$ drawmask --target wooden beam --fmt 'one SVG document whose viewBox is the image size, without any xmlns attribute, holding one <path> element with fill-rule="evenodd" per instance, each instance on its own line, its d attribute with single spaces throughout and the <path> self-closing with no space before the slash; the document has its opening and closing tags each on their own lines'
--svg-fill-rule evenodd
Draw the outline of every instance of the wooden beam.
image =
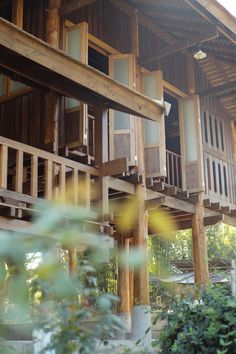
<svg viewBox="0 0 236 354">
<path fill-rule="evenodd" d="M 108 178 L 108 182 L 109 188 L 113 189 L 117 191 L 123 192 L 129 194 L 135 194 L 135 186 L 132 184 L 126 181 L 109 176 Z"/>
<path fill-rule="evenodd" d="M 165 40 L 169 43 L 173 43 L 175 40 L 174 36 L 173 36 L 166 31 L 160 26 L 152 21 L 141 12 L 137 10 L 137 9 L 126 2 L 127 1 L 121 0 L 109 0 L 122 10 L 131 16 L 135 13 L 136 13 L 138 22 L 150 30 L 154 33 L 159 37 L 163 38 Z"/>
<path fill-rule="evenodd" d="M 165 202 L 165 197 L 160 197 L 158 198 L 153 199 L 149 200 L 146 200 L 145 203 L 145 208 L 146 210 L 155 209 L 159 208 L 162 204 L 163 206 Z"/>
<path fill-rule="evenodd" d="M 106 75 L 91 67 L 75 60 L 61 51 L 54 48 L 35 37 L 17 28 L 6 20 L 0 18 L 0 65 L 22 76 L 52 89 L 64 95 L 95 105 L 99 100 L 105 102 L 109 108 L 121 111 L 141 117 L 150 119 L 159 122 L 161 115 L 164 110 L 164 104 L 161 102 L 156 102 L 129 88 L 115 81 Z"/>
<path fill-rule="evenodd" d="M 224 216 L 222 214 L 218 214 L 218 215 L 206 217 L 204 217 L 204 226 L 210 226 L 215 225 L 219 223 L 224 221 Z"/>
<path fill-rule="evenodd" d="M 166 196 L 165 195 L 163 205 L 170 208 L 177 209 L 184 211 L 188 213 L 194 214 L 196 210 L 196 209 L 195 205 L 189 202 L 182 200 L 170 196 Z M 164 195 L 161 193 L 152 191 L 149 189 L 147 189 L 146 194 L 146 200 L 150 200 L 156 198 L 163 197 Z"/>
<path fill-rule="evenodd" d="M 20 28 L 23 28 L 23 7 L 24 3 L 23 0 L 13 0 L 12 3 L 12 22 L 17 26 Z"/>
<path fill-rule="evenodd" d="M 195 36 L 186 40 L 181 41 L 177 41 L 169 46 L 164 48 L 157 53 L 150 56 L 148 53 L 139 58 L 139 59 L 138 63 L 142 65 L 167 56 L 184 50 L 185 49 L 192 47 L 199 43 L 205 42 L 218 37 L 218 31 L 214 30 L 210 32 Z"/>
<path fill-rule="evenodd" d="M 213 16 L 219 21 L 223 24 L 222 25 L 229 29 L 232 33 L 236 34 L 236 24 L 235 17 L 228 11 L 218 2 L 214 0 L 196 0 L 197 3 L 201 5 L 204 9 L 205 10 Z"/>
<path fill-rule="evenodd" d="M 236 40 L 235 36 L 236 32 L 236 27 L 235 18 L 223 7 L 215 0 L 183 0 L 188 4 L 208 22 L 214 25 L 217 25 L 218 30 L 225 36 L 234 44 L 236 44 Z"/>
<path fill-rule="evenodd" d="M 128 172 L 128 162 L 127 158 L 119 158 L 119 159 L 108 161 L 102 164 L 101 170 L 102 176 L 109 176 L 120 175 L 120 174 Z"/>
<path fill-rule="evenodd" d="M 234 81 L 229 81 L 225 84 L 209 88 L 205 90 L 201 91 L 198 92 L 198 96 L 199 95 L 202 97 L 207 97 L 220 95 L 225 94 L 228 92 L 229 92 L 234 89 L 235 91 L 236 87 L 236 80 L 232 80 Z"/>
<path fill-rule="evenodd" d="M 69 1 L 64 1 L 61 7 L 60 12 L 60 16 L 64 18 L 72 14 L 72 13 L 77 11 L 83 7 L 87 6 L 95 2 L 97 0 L 71 0 Z"/>
</svg>

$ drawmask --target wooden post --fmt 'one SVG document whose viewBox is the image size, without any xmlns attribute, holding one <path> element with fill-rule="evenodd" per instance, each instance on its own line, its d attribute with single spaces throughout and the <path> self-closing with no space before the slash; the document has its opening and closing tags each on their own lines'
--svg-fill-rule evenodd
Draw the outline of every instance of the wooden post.
<svg viewBox="0 0 236 354">
<path fill-rule="evenodd" d="M 136 194 L 138 206 L 137 222 L 134 234 L 134 246 L 141 249 L 144 253 L 145 259 L 145 264 L 139 270 L 134 273 L 134 305 L 149 305 L 149 280 L 147 264 L 147 250 L 148 244 L 147 246 L 148 236 L 148 216 L 145 210 L 145 186 L 142 184 L 138 184 L 136 188 Z"/>
<path fill-rule="evenodd" d="M 17 26 L 22 29 L 23 27 L 23 4 L 24 0 L 13 0 L 12 3 L 12 22 Z"/>
<path fill-rule="evenodd" d="M 118 306 L 117 310 L 118 314 L 125 313 L 127 314 L 130 313 L 130 309 L 129 278 L 129 267 L 118 264 L 118 269 L 117 290 L 117 295 L 119 298 Z M 125 251 L 127 257 L 128 257 L 129 251 L 129 240 L 124 238 L 120 233 L 117 237 L 118 249 L 120 251 Z"/>
<path fill-rule="evenodd" d="M 95 112 L 95 164 L 99 169 L 100 174 L 99 181 L 97 185 L 98 190 L 97 191 L 97 198 L 101 205 L 101 213 L 103 216 L 108 213 L 109 209 L 108 196 L 108 177 L 102 177 L 102 167 L 103 163 L 108 161 L 108 109 L 103 105 L 101 104 L 96 107 Z"/>
<path fill-rule="evenodd" d="M 60 104 L 59 99 L 59 95 L 53 92 L 45 95 L 45 125 L 46 129 L 45 134 L 45 143 L 53 143 L 53 152 L 58 154 L 59 144 L 59 108 Z M 49 0 L 48 7 L 48 11 L 47 24 L 46 31 L 47 41 L 52 47 L 57 48 L 59 47 L 60 20 L 59 10 L 61 4 L 61 0 Z"/>
<path fill-rule="evenodd" d="M 77 262 L 77 252 L 76 247 L 74 247 L 69 249 L 68 248 L 69 262 L 69 274 L 72 275 L 76 272 Z"/>
<path fill-rule="evenodd" d="M 55 48 L 59 48 L 59 42 L 60 22 L 60 17 L 59 12 L 61 4 L 61 0 L 49 0 L 48 5 L 48 9 L 47 28 L 47 42 L 52 46 Z"/>
<path fill-rule="evenodd" d="M 188 54 L 187 57 L 187 64 L 188 82 L 188 91 L 190 95 L 196 94 L 195 93 L 195 78 L 194 61 L 193 56 L 190 54 Z"/>
<path fill-rule="evenodd" d="M 206 285 L 209 279 L 208 268 L 207 250 L 206 237 L 204 222 L 204 212 L 203 197 L 203 193 L 199 193 L 198 198 L 196 205 L 196 212 L 192 219 L 192 228 L 193 250 L 194 271 L 195 277 L 195 282 L 197 286 L 202 286 Z"/>
<path fill-rule="evenodd" d="M 231 282 L 232 296 L 236 298 L 236 260 L 232 260 L 231 263 L 232 267 L 231 272 Z"/>
</svg>

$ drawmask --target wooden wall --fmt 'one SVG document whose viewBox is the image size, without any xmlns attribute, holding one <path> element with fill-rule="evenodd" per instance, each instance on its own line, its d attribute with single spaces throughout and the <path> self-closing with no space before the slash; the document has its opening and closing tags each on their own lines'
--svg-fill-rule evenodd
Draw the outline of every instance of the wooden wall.
<svg viewBox="0 0 236 354">
<path fill-rule="evenodd" d="M 188 91 L 187 61 L 185 54 L 179 53 L 174 54 L 170 55 L 153 62 L 144 66 L 150 71 L 161 70 L 163 71 L 163 79 L 184 92 Z M 140 50 L 140 56 L 150 53 L 150 57 L 152 53 L 157 53 L 160 49 L 168 45 L 166 42 L 150 30 L 140 24 L 139 26 Z"/>
<path fill-rule="evenodd" d="M 47 0 L 39 0 L 35 1 L 29 0 L 24 0 L 24 9 L 23 28 L 24 30 L 41 39 L 46 40 L 46 29 L 47 9 Z"/>
<path fill-rule="evenodd" d="M 44 118 L 45 114 L 44 101 L 44 94 L 37 91 L 33 91 L 27 94 L 18 96 L 12 100 L 8 100 L 0 104 L 0 135 L 23 143 L 37 147 L 44 147 L 45 125 Z"/>
<path fill-rule="evenodd" d="M 82 8 L 76 16 L 71 18 L 75 23 L 79 23 L 84 21 L 88 23 L 89 33 L 93 35 L 111 46 L 122 53 L 131 53 L 131 33 L 130 16 L 114 5 L 108 0 L 97 0 L 97 1 L 87 6 Z"/>
<path fill-rule="evenodd" d="M 212 200 L 225 202 L 236 203 L 236 191 L 233 160 L 233 153 L 232 136 L 230 122 L 230 118 L 219 100 L 214 97 L 205 97 L 200 99 L 201 111 L 202 134 L 204 163 L 205 185 L 205 194 L 211 198 Z M 195 68 L 196 86 L 197 91 L 206 90 L 209 86 L 209 85 L 200 68 L 196 64 Z"/>
</svg>

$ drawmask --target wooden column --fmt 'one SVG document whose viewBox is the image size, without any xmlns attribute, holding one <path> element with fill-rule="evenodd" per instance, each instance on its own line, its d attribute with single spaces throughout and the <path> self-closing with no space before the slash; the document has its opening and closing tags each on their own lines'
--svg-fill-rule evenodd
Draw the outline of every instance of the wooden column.
<svg viewBox="0 0 236 354">
<path fill-rule="evenodd" d="M 118 303 L 117 311 L 119 314 L 124 313 L 130 313 L 130 295 L 129 290 L 130 292 L 129 283 L 129 267 L 118 264 L 118 269 L 117 290 L 117 295 L 120 299 Z M 127 239 L 123 236 L 119 234 L 117 240 L 118 246 L 118 250 L 121 251 L 125 251 L 127 257 L 128 257 L 129 251 L 129 239 Z"/>
<path fill-rule="evenodd" d="M 68 250 L 69 260 L 69 274 L 72 275 L 75 273 L 77 265 L 77 251 L 75 247 L 72 248 Z"/>
<path fill-rule="evenodd" d="M 130 300 L 129 298 L 130 302 L 130 312 L 132 312 L 133 305 L 134 291 L 134 272 L 132 267 L 129 267 L 129 294 Z M 129 250 L 131 246 L 132 248 L 132 244 L 133 240 L 131 239 L 129 239 Z"/>
<path fill-rule="evenodd" d="M 59 48 L 59 43 L 60 23 L 60 17 L 59 12 L 61 4 L 61 0 L 49 0 L 48 5 L 48 9 L 47 28 L 47 42 L 52 46 L 55 48 Z"/>
<path fill-rule="evenodd" d="M 103 216 L 108 213 L 109 209 L 108 200 L 108 177 L 103 177 L 102 172 L 102 167 L 103 163 L 108 161 L 108 110 L 103 104 L 99 104 L 95 109 L 95 164 L 99 169 L 99 175 L 100 173 L 99 180 L 97 186 L 97 199 L 101 205 L 99 207 L 101 211 L 101 215 Z"/>
<path fill-rule="evenodd" d="M 193 258 L 194 266 L 195 282 L 197 286 L 201 286 L 206 285 L 209 279 L 208 268 L 207 248 L 206 237 L 204 222 L 204 212 L 203 197 L 203 193 L 199 193 L 198 197 L 198 201 L 196 204 L 196 212 L 192 219 L 192 228 L 193 250 Z"/>
<path fill-rule="evenodd" d="M 143 119 L 137 117 L 135 120 L 135 125 L 136 137 L 135 141 L 136 145 L 136 160 L 138 172 L 142 178 L 143 183 L 139 183 L 136 187 L 136 195 L 138 208 L 137 215 L 137 220 L 134 232 L 133 242 L 133 246 L 139 248 L 143 251 L 145 259 L 145 264 L 137 271 L 130 273 L 131 289 L 131 294 L 133 291 L 133 299 L 131 299 L 132 305 L 149 305 L 149 279 L 147 262 L 148 220 L 148 216 L 145 210 L 145 203 L 146 185 L 144 148 L 143 129 Z M 137 59 L 139 56 L 139 37 L 138 24 L 137 11 L 133 11 L 131 18 L 132 51 L 136 58 L 136 65 L 135 69 L 136 75 L 136 90 L 140 92 L 142 91 L 141 84 L 141 67 L 137 63 Z"/>
<path fill-rule="evenodd" d="M 147 245 L 148 237 L 148 216 L 145 210 L 145 186 L 142 184 L 138 184 L 136 188 L 136 194 L 138 206 L 137 219 L 136 227 L 135 227 L 133 243 L 135 247 L 139 248 L 143 251 L 145 259 L 145 263 L 138 271 L 134 272 L 134 305 L 149 305 L 149 280 L 147 260 L 147 254 L 148 248 L 147 250 L 148 244 Z"/>
<path fill-rule="evenodd" d="M 190 95 L 196 94 L 195 93 L 195 74 L 194 63 L 194 59 L 192 55 L 193 54 L 187 54 L 187 64 L 188 82 L 188 91 Z"/>
<path fill-rule="evenodd" d="M 60 104 L 59 95 L 54 92 L 45 95 L 45 144 L 53 143 L 53 152 L 58 154 L 59 142 L 59 107 Z M 48 15 L 47 20 L 46 33 L 47 41 L 52 47 L 57 48 L 59 47 L 60 21 L 60 17 L 59 13 L 61 2 L 61 0 L 49 0 L 48 7 Z"/>
<path fill-rule="evenodd" d="M 12 22 L 17 26 L 22 29 L 23 27 L 23 1 L 25 0 L 13 0 L 12 3 Z"/>
</svg>

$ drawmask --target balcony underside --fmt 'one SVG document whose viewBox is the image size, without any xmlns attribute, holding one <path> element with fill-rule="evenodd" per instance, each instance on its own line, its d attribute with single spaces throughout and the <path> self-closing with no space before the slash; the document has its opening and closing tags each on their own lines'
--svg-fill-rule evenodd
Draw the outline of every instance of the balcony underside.
<svg viewBox="0 0 236 354">
<path fill-rule="evenodd" d="M 90 210 L 96 210 L 96 197 L 91 187 L 96 184 L 98 176 L 98 170 L 93 167 L 82 164 L 75 161 L 58 156 L 6 138 L 0 137 L 0 203 L 1 217 L 0 228 L 13 230 L 18 227 L 18 223 L 3 218 L 5 217 L 16 218 L 20 220 L 19 227 L 27 226 L 21 222 L 31 220 L 32 211 L 36 210 L 37 203 L 43 198 L 45 199 L 60 198 L 60 194 L 64 195 L 68 181 L 72 193 L 70 202 L 75 205 L 80 203 Z M 173 222 L 177 229 L 182 229 L 191 228 L 193 215 L 196 212 L 194 195 L 178 190 L 176 194 L 171 194 L 173 187 L 169 191 L 165 188 L 161 190 L 159 185 L 155 185 L 154 188 L 148 188 L 146 198 L 146 210 L 151 210 L 161 208 Z M 110 212 L 112 212 L 113 203 L 122 203 L 128 198 L 135 194 L 135 179 L 131 174 L 130 179 L 124 180 L 108 176 L 108 192 L 110 203 Z M 229 207 L 214 204 L 215 203 L 205 204 L 205 217 L 204 222 L 206 226 L 215 224 L 219 222 L 224 222 L 236 227 L 236 210 Z M 108 224 L 105 224 L 106 231 L 109 235 L 113 234 L 113 227 Z M 91 212 L 92 217 L 96 218 L 96 212 Z"/>
<path fill-rule="evenodd" d="M 26 82 L 33 86 L 34 84 L 51 89 L 63 95 L 75 98 L 89 104 L 96 105 L 101 103 L 107 106 L 107 107 L 152 120 L 159 121 L 164 109 L 163 103 L 159 104 L 137 92 L 127 87 L 116 82 L 109 77 L 87 65 L 81 63 L 71 58 L 61 51 L 53 48 L 46 43 L 21 30 L 12 24 L 0 18 L 0 66 L 9 73 L 13 73 L 17 75 Z"/>
</svg>

